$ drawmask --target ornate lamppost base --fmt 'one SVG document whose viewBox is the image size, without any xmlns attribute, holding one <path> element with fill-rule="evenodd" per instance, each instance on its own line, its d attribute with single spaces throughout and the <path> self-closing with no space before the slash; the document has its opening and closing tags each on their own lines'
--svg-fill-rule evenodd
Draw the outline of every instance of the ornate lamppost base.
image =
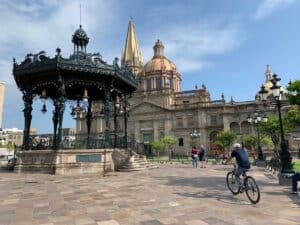
<svg viewBox="0 0 300 225">
<path fill-rule="evenodd" d="M 254 164 L 259 167 L 266 167 L 266 161 L 262 151 L 262 147 L 259 145 L 258 150 L 258 159 L 255 160 Z"/>
<path fill-rule="evenodd" d="M 281 153 L 280 151 L 281 167 L 282 167 L 280 172 L 278 175 L 279 183 L 280 185 L 284 185 L 291 186 L 291 177 L 294 173 L 292 169 L 292 164 L 291 166 L 292 158 L 288 150 L 289 149 L 288 142 L 285 140 L 284 139 L 281 143 Z"/>
</svg>

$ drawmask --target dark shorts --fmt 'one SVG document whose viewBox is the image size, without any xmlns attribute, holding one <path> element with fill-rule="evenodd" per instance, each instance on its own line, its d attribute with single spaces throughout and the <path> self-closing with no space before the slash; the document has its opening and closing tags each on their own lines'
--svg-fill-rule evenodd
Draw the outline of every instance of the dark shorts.
<svg viewBox="0 0 300 225">
<path fill-rule="evenodd" d="M 201 161 L 205 161 L 206 159 L 206 155 L 204 154 L 200 154 L 199 157 L 200 162 Z"/>
</svg>

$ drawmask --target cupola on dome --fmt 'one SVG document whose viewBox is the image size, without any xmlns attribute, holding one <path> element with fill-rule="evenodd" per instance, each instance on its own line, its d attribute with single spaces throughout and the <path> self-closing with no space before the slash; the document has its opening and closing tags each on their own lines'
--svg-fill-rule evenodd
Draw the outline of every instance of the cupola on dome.
<svg viewBox="0 0 300 225">
<path fill-rule="evenodd" d="M 153 48 L 154 52 L 154 56 L 152 58 L 144 67 L 144 71 L 145 73 L 149 73 L 157 71 L 165 71 L 176 72 L 176 67 L 174 63 L 165 57 L 164 52 L 164 47 L 163 43 L 159 40 L 157 40 Z"/>
<path fill-rule="evenodd" d="M 89 37 L 88 37 L 86 32 L 82 29 L 82 25 L 80 25 L 79 29 L 78 29 L 75 31 L 73 36 L 72 37 L 72 41 L 75 45 L 79 46 L 83 47 L 81 46 L 85 46 L 87 45 L 89 41 Z"/>
</svg>

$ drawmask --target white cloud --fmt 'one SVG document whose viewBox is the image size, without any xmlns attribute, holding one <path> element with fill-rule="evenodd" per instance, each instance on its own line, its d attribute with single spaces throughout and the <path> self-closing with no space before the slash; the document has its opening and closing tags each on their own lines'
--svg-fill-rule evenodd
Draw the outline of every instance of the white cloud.
<svg viewBox="0 0 300 225">
<path fill-rule="evenodd" d="M 230 51 L 240 45 L 244 40 L 242 31 L 238 25 L 233 25 L 203 24 L 202 25 L 190 24 L 189 26 L 179 25 L 168 26 L 166 29 L 160 28 L 161 32 L 159 38 L 165 46 L 165 55 L 176 64 L 181 73 L 193 71 L 199 71 L 212 65 L 214 63 L 207 60 L 208 57 L 223 54 Z M 152 39 L 146 42 L 149 43 L 143 47 L 143 51 L 142 51 L 145 61 L 148 61 L 153 55 L 152 47 L 154 44 L 155 39 Z"/>
<path fill-rule="evenodd" d="M 8 126 L 14 122 L 10 117 L 20 112 L 23 107 L 21 94 L 16 85 L 12 75 L 12 60 L 14 56 L 19 64 L 22 61 L 27 53 L 36 53 L 44 49 L 50 57 L 54 57 L 56 48 L 60 46 L 63 55 L 67 57 L 72 53 L 73 47 L 71 41 L 71 36 L 75 30 L 79 25 L 79 0 L 74 1 L 70 0 L 58 1 L 41 0 L 33 1 L 26 1 L 1 0 L 0 9 L 0 25 L 1 29 L 0 36 L 0 81 L 6 81 L 6 90 L 4 104 L 4 123 Z M 91 42 L 102 42 L 101 35 L 96 35 L 100 32 L 106 32 L 110 29 L 110 25 L 118 18 L 118 13 L 117 15 L 110 13 L 116 8 L 115 1 L 95 0 L 84 1 L 82 9 L 82 21 L 83 27 L 91 38 Z"/>
<path fill-rule="evenodd" d="M 255 20 L 259 20 L 268 16 L 274 12 L 275 11 L 288 6 L 295 2 L 295 0 L 264 0 L 258 7 L 253 17 Z"/>
<path fill-rule="evenodd" d="M 79 3 L 68 0 L 55 4 L 57 1 L 37 1 L 29 5 L 24 3 L 16 4 L 14 1 L 4 0 L 0 8 L 0 25 L 1 29 L 0 38 L 0 49 L 1 55 L 0 62 L 8 61 L 10 63 L 5 66 L 2 62 L 1 66 L 10 67 L 12 58 L 15 57 L 19 63 L 29 51 L 34 53 L 44 49 L 52 58 L 56 48 L 61 47 L 63 56 L 71 53 L 72 49 L 71 36 L 79 24 Z M 88 10 L 83 7 L 83 25 L 84 29 L 89 30 L 88 34 L 91 36 L 98 31 L 102 31 L 106 29 L 112 19 L 112 15 L 108 12 L 112 5 L 102 0 L 100 5 L 98 0 L 88 1 Z M 0 70 L 0 80 L 7 76 L 6 71 Z"/>
<path fill-rule="evenodd" d="M 16 57 L 17 62 L 23 61 L 25 55 L 30 52 L 36 53 L 44 49 L 50 57 L 54 56 L 56 47 L 61 47 L 63 56 L 68 56 L 73 50 L 71 40 L 71 36 L 79 24 L 79 0 L 49 1 L 49 0 L 23 1 L 1 0 L 0 9 L 0 25 L 1 29 L 0 36 L 0 80 L 4 80 L 7 84 L 7 96 L 9 97 L 5 104 L 6 112 L 14 112 L 19 111 L 23 107 L 20 93 L 17 89 L 12 76 L 12 58 Z M 241 28 L 236 24 L 224 24 L 209 22 L 198 23 L 195 21 L 191 21 L 187 24 L 178 24 L 175 19 L 164 23 L 160 23 L 153 31 L 148 27 L 141 28 L 137 27 L 137 31 L 143 30 L 143 33 L 137 33 L 139 42 L 145 63 L 153 56 L 153 46 L 157 38 L 161 39 L 165 45 L 165 50 L 166 56 L 176 64 L 180 73 L 203 70 L 203 69 L 215 65 L 211 57 L 226 53 L 236 48 L 243 42 L 243 34 Z M 89 50 L 92 49 L 100 50 L 104 58 L 109 64 L 115 56 L 120 55 L 124 43 L 118 43 L 126 37 L 126 27 L 118 27 L 119 23 L 123 24 L 119 21 L 127 17 L 126 13 L 119 9 L 115 1 L 95 0 L 84 1 L 82 9 L 82 23 L 90 38 Z M 176 7 L 171 9 L 172 13 L 176 8 L 180 14 L 181 7 Z M 113 41 L 118 39 L 117 43 Z"/>
<path fill-rule="evenodd" d="M 0 66 L 1 70 L 0 75 L 0 81 L 4 81 L 7 84 L 12 84 L 13 82 L 12 77 L 13 79 L 12 72 L 12 67 L 13 63 L 11 59 L 11 61 L 5 60 L 0 59 Z"/>
</svg>

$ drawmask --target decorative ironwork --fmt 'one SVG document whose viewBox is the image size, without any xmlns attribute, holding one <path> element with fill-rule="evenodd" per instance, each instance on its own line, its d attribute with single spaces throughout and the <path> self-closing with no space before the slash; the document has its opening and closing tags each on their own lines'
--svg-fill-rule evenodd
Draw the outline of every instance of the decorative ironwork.
<svg viewBox="0 0 300 225">
<path fill-rule="evenodd" d="M 29 149 L 29 133 L 32 116 L 31 114 L 33 98 L 38 97 L 43 101 L 42 114 L 48 111 L 45 103 L 47 99 L 54 104 L 53 119 L 53 131 L 52 148 L 55 149 L 63 148 L 62 143 L 62 125 L 65 106 L 69 101 L 76 101 L 76 106 L 72 108 L 71 116 L 80 116 L 83 100 L 87 100 L 88 106 L 85 112 L 85 116 L 87 124 L 87 147 L 93 147 L 92 139 L 90 137 L 90 132 L 92 124 L 92 103 L 100 100 L 104 102 L 104 118 L 105 122 L 104 143 L 104 147 L 110 146 L 110 140 L 109 119 L 112 106 L 111 102 L 113 96 L 123 96 L 126 109 L 127 96 L 134 91 L 135 91 L 138 85 L 138 81 L 132 73 L 124 68 L 120 68 L 118 64 L 118 58 L 115 58 L 112 65 L 107 64 L 99 53 L 87 53 L 86 48 L 89 41 L 88 36 L 81 26 L 75 32 L 72 39 L 74 46 L 74 53 L 68 58 L 63 58 L 61 54 L 61 49 L 57 47 L 55 58 L 49 58 L 44 50 L 36 54 L 27 54 L 24 60 L 19 64 L 13 59 L 13 75 L 18 87 L 23 94 L 25 123 L 24 130 L 23 149 Z M 124 136 L 127 140 L 127 127 L 128 109 L 124 114 L 126 127 Z"/>
</svg>

